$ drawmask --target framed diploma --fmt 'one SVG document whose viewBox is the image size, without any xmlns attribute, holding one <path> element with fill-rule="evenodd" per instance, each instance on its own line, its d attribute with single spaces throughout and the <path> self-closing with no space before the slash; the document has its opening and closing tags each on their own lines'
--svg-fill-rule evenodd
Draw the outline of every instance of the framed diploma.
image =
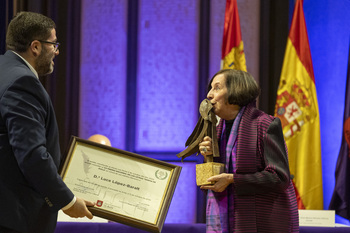
<svg viewBox="0 0 350 233">
<path fill-rule="evenodd" d="M 84 199 L 95 202 L 96 206 L 89 208 L 93 215 L 145 230 L 151 232 L 161 232 L 170 203 L 181 171 L 181 167 L 140 155 L 76 137 L 72 137 L 70 146 L 61 173 L 63 180 L 75 195 Z"/>
</svg>

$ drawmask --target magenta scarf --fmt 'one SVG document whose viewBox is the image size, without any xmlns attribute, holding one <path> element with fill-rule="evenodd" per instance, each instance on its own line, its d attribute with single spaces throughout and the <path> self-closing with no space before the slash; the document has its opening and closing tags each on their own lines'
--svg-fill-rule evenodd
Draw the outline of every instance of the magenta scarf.
<svg viewBox="0 0 350 233">
<path fill-rule="evenodd" d="M 231 183 L 224 191 L 220 193 L 209 190 L 207 196 L 206 219 L 206 233 L 232 233 L 234 229 L 234 203 L 233 186 Z M 220 157 L 216 162 L 220 162 L 225 164 L 225 173 L 236 173 L 236 157 L 237 143 L 238 129 L 240 121 L 244 111 L 245 107 L 242 107 L 240 111 L 235 119 L 230 132 L 229 138 L 227 140 L 225 129 L 226 128 L 225 121 L 221 119 L 219 124 L 217 127 L 217 132 L 219 140 L 220 153 Z"/>
</svg>

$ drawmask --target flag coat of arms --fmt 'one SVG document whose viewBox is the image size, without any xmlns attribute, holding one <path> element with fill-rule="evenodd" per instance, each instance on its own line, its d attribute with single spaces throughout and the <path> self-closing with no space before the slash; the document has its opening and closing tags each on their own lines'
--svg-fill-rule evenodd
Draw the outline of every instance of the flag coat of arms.
<svg viewBox="0 0 350 233">
<path fill-rule="evenodd" d="M 297 0 L 295 6 L 292 22 L 288 38 L 278 90 L 275 111 L 275 115 L 281 119 L 284 135 L 288 150 L 290 170 L 292 176 L 298 202 L 298 209 L 323 209 L 323 194 L 321 153 L 320 124 L 314 74 L 307 32 L 302 4 L 303 0 Z"/>
</svg>

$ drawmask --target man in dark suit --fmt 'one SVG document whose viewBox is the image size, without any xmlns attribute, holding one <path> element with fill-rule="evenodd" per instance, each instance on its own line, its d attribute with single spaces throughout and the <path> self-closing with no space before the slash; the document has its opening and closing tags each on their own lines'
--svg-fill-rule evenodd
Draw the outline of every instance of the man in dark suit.
<svg viewBox="0 0 350 233">
<path fill-rule="evenodd" d="M 58 129 L 54 110 L 48 94 L 37 77 L 52 73 L 54 68 L 53 60 L 59 53 L 55 27 L 55 23 L 47 17 L 40 14 L 28 12 L 21 12 L 10 22 L 6 36 L 7 52 L 0 57 L 0 232 L 43 233 L 51 233 L 55 230 L 58 210 L 62 209 L 66 214 L 72 217 L 87 217 L 91 219 L 92 215 L 87 207 L 95 204 L 75 196 L 62 180 L 58 173 L 61 156 L 59 144 Z"/>
</svg>

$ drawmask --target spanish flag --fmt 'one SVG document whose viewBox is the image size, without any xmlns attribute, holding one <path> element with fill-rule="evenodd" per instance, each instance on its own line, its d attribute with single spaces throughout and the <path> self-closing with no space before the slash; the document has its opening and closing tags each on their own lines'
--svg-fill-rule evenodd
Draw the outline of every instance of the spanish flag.
<svg viewBox="0 0 350 233">
<path fill-rule="evenodd" d="M 314 74 L 307 32 L 303 10 L 303 0 L 297 0 L 296 2 L 286 48 L 280 81 L 277 93 L 277 97 L 275 109 L 275 115 L 281 119 L 284 135 L 288 150 L 290 170 L 293 180 L 297 197 L 299 209 L 323 209 L 322 171 L 321 156 L 320 126 L 318 106 Z"/>
<path fill-rule="evenodd" d="M 237 0 L 226 0 L 225 18 L 224 25 L 224 31 L 222 48 L 222 52 L 221 69 L 236 69 L 240 70 L 247 71 L 246 67 L 246 63 L 242 38 L 241 34 L 240 23 L 237 5 Z"/>
</svg>

